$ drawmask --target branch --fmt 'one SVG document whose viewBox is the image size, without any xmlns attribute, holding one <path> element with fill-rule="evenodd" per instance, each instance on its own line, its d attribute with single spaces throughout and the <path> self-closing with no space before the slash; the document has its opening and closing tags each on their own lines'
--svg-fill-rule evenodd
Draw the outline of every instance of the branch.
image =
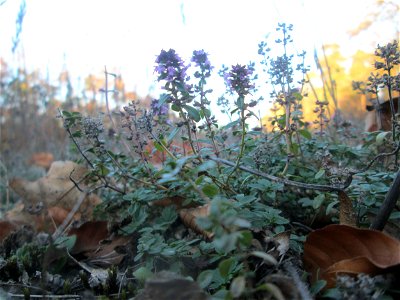
<svg viewBox="0 0 400 300">
<path fill-rule="evenodd" d="M 389 218 L 391 213 L 395 207 L 400 195 L 400 172 L 398 172 L 379 210 L 377 215 L 369 228 L 382 231 L 385 226 Z"/>
<path fill-rule="evenodd" d="M 321 185 L 317 184 L 310 184 L 289 180 L 268 174 L 246 167 L 242 166 L 238 166 L 238 168 L 244 171 L 276 182 L 281 183 L 285 185 L 299 188 L 304 189 L 309 189 L 322 191 L 329 192 L 335 191 L 339 192 L 345 190 L 350 184 L 353 176 L 349 176 L 344 184 L 340 186 Z M 234 167 L 237 165 L 233 162 L 215 157 L 205 157 L 216 162 L 224 164 L 230 166 Z"/>
</svg>

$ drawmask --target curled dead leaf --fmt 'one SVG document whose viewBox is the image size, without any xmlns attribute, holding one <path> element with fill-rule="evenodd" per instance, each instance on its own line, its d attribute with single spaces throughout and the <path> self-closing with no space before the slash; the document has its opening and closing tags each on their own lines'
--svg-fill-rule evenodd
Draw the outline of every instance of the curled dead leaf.
<svg viewBox="0 0 400 300">
<path fill-rule="evenodd" d="M 74 228 L 69 231 L 68 235 L 76 235 L 77 239 L 75 244 L 70 253 L 75 255 L 79 254 L 84 255 L 91 264 L 104 267 L 117 264 L 121 262 L 125 255 L 114 251 L 118 247 L 127 245 L 131 239 L 131 237 L 125 236 L 111 236 L 108 230 L 108 225 L 106 221 L 91 221 L 85 223 L 78 228 Z"/>
<path fill-rule="evenodd" d="M 205 205 L 193 208 L 183 209 L 179 210 L 179 215 L 185 225 L 194 231 L 200 234 L 209 239 L 211 239 L 215 235 L 212 233 L 204 230 L 199 227 L 196 222 L 196 218 L 201 217 L 205 217 L 209 215 L 210 204 Z"/>
<path fill-rule="evenodd" d="M 348 274 L 352 275 L 361 273 L 370 274 L 376 274 L 390 267 L 397 266 L 400 264 L 400 242 L 397 240 L 379 231 L 367 229 L 360 229 L 345 225 L 330 225 L 310 233 L 307 238 L 304 247 L 304 256 L 303 258 L 306 271 L 311 272 L 312 282 L 322 279 L 327 281 L 327 288 L 335 286 L 336 278 L 336 274 Z"/>
</svg>

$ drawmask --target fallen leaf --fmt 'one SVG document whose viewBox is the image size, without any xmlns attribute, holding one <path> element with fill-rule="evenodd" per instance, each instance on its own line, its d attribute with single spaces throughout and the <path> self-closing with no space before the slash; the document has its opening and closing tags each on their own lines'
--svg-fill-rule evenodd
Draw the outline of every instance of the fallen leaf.
<svg viewBox="0 0 400 300">
<path fill-rule="evenodd" d="M 356 225 L 357 223 L 356 214 L 353 207 L 352 202 L 348 195 L 343 191 L 339 191 L 338 194 L 340 205 L 339 221 L 341 225 L 357 226 Z"/>
<path fill-rule="evenodd" d="M 47 208 L 54 207 L 58 207 L 70 211 L 83 193 L 76 186 L 76 184 L 84 189 L 85 185 L 82 181 L 88 171 L 86 168 L 71 161 L 56 161 L 52 163 L 47 175 L 33 182 L 19 178 L 15 178 L 10 181 L 10 186 L 22 199 L 26 208 L 36 211 L 43 207 Z M 78 210 L 85 217 L 90 218 L 93 207 L 101 202 L 97 195 L 91 194 L 85 200 Z"/>
<path fill-rule="evenodd" d="M 85 223 L 78 228 L 74 228 L 69 231 L 67 235 L 76 235 L 77 239 L 75 244 L 70 253 L 75 255 L 80 254 L 85 256 L 88 263 L 99 266 L 106 267 L 118 264 L 121 262 L 125 255 L 114 251 L 118 247 L 127 245 L 131 239 L 131 237 L 125 236 L 111 236 L 108 230 L 108 226 L 106 221 L 91 221 Z"/>
<path fill-rule="evenodd" d="M 0 242 L 1 242 L 11 233 L 19 228 L 19 225 L 14 222 L 7 220 L 3 220 L 1 221 L 0 222 Z"/>
<path fill-rule="evenodd" d="M 268 231 L 265 232 L 266 236 L 264 238 L 265 244 L 266 242 L 266 247 L 265 251 L 272 255 L 277 260 L 282 259 L 282 255 L 283 257 L 289 249 L 290 237 L 291 232 L 290 231 L 286 231 L 270 236 L 272 233 Z"/>
<path fill-rule="evenodd" d="M 105 239 L 109 236 L 108 232 L 107 223 L 106 221 L 90 221 L 92 222 L 87 222 L 83 224 L 79 227 L 70 229 L 68 233 L 70 235 L 76 235 L 77 237 L 76 243 L 71 251 L 71 254 L 75 254 L 88 252 L 95 251 L 99 246 L 99 242 Z"/>
<path fill-rule="evenodd" d="M 60 225 L 68 215 L 69 211 L 59 207 L 52 207 L 47 210 L 43 210 L 38 214 L 33 214 L 27 211 L 24 207 L 24 203 L 18 203 L 9 211 L 5 213 L 5 222 L 10 222 L 19 226 L 24 225 L 29 225 L 33 227 L 35 231 L 39 232 L 42 231 L 50 232 L 54 232 L 56 226 Z M 76 220 L 80 218 L 79 213 L 76 217 Z"/>
<path fill-rule="evenodd" d="M 193 208 L 183 209 L 179 210 L 179 215 L 185 225 L 194 231 L 200 234 L 209 239 L 210 239 L 215 235 L 212 233 L 204 230 L 199 227 L 196 222 L 196 218 L 201 217 L 205 217 L 209 215 L 209 211 L 210 207 L 208 203 L 205 205 Z"/>
<path fill-rule="evenodd" d="M 372 275 L 381 272 L 390 267 L 397 266 L 400 264 L 400 242 L 397 240 L 379 231 L 367 229 L 360 229 L 345 225 L 330 225 L 310 233 L 307 238 L 304 247 L 304 255 L 303 259 L 306 270 L 311 273 L 311 277 L 312 282 L 322 279 L 327 281 L 327 288 L 335 287 L 336 274 L 356 274 L 363 273 Z"/>
<path fill-rule="evenodd" d="M 181 208 L 183 203 L 185 199 L 179 196 L 175 196 L 173 197 L 169 197 L 151 202 L 152 205 L 162 207 L 167 207 L 173 205 L 174 205 L 178 208 Z"/>
</svg>

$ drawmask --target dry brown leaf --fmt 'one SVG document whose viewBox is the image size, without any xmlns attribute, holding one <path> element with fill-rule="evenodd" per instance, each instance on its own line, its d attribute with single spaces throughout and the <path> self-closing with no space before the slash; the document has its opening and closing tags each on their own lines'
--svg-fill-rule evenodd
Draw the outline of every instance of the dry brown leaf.
<svg viewBox="0 0 400 300">
<path fill-rule="evenodd" d="M 357 223 L 356 214 L 353 207 L 351 200 L 347 194 L 343 191 L 339 191 L 338 193 L 340 204 L 340 209 L 339 220 L 342 225 L 356 226 Z"/>
<path fill-rule="evenodd" d="M 282 259 L 289 249 L 290 237 L 291 232 L 290 231 L 286 231 L 276 234 L 274 234 L 268 230 L 266 230 L 264 240 L 266 244 L 264 251 L 271 255 L 278 261 Z"/>
<path fill-rule="evenodd" d="M 46 152 L 37 152 L 32 155 L 29 160 L 29 164 L 41 167 L 47 170 L 49 169 L 51 165 L 54 160 L 54 157 L 52 153 Z"/>
<path fill-rule="evenodd" d="M 71 177 L 80 187 L 85 188 L 84 184 L 81 182 L 87 172 L 86 168 L 71 161 L 57 161 L 52 163 L 47 175 L 33 182 L 18 178 L 15 178 L 10 181 L 10 186 L 22 199 L 26 207 L 37 207 L 42 203 L 44 207 L 58 207 L 70 211 L 78 200 L 82 194 L 70 178 Z M 97 204 L 100 203 L 100 199 L 95 195 L 89 195 L 85 200 L 78 211 L 88 217 L 90 217 L 92 208 Z"/>
<path fill-rule="evenodd" d="M 20 225 L 14 222 L 7 220 L 1 220 L 0 223 L 0 242 L 1 242 L 11 233 L 16 230 L 20 227 Z"/>
<path fill-rule="evenodd" d="M 169 197 L 159 200 L 153 201 L 151 204 L 155 206 L 164 207 L 174 205 L 178 208 L 181 208 L 183 203 L 185 199 L 179 196 L 175 196 L 173 197 Z"/>
<path fill-rule="evenodd" d="M 275 235 L 273 238 L 277 245 L 277 251 L 279 252 L 279 256 L 281 257 L 286 254 L 289 249 L 290 240 L 290 236 L 291 232 L 289 231 L 285 231 Z"/>
<path fill-rule="evenodd" d="M 24 209 L 24 203 L 17 203 L 14 208 L 9 211 L 5 213 L 5 221 L 8 222 L 19 225 L 30 225 L 34 230 L 38 231 L 54 232 L 56 226 L 60 225 L 68 215 L 69 211 L 59 207 L 53 207 L 46 209 L 42 211 L 38 214 L 33 214 Z M 78 213 L 75 217 L 75 219 L 80 219 L 80 215 Z"/>
<path fill-rule="evenodd" d="M 210 204 L 205 205 L 193 208 L 183 209 L 179 210 L 179 215 L 185 225 L 194 231 L 200 234 L 209 239 L 210 239 L 215 235 L 212 233 L 204 230 L 200 228 L 199 227 L 196 223 L 196 218 L 201 217 L 205 217 L 209 215 Z"/>
<path fill-rule="evenodd" d="M 69 235 L 76 235 L 77 237 L 76 243 L 71 251 L 72 254 L 84 253 L 94 251 L 99 247 L 99 242 L 105 239 L 109 236 L 108 229 L 106 221 L 90 221 L 92 222 L 87 222 L 83 224 L 78 228 L 73 228 L 69 230 Z"/>
<path fill-rule="evenodd" d="M 397 240 L 379 231 L 367 229 L 360 229 L 344 225 L 330 225 L 310 233 L 307 238 L 304 247 L 304 256 L 303 258 L 306 270 L 311 273 L 313 283 L 319 279 L 323 279 L 327 281 L 327 288 L 335 286 L 336 274 L 357 274 L 361 273 L 370 274 L 375 274 L 389 268 L 400 264 L 400 242 Z"/>
<path fill-rule="evenodd" d="M 74 228 L 69 231 L 68 235 L 76 235 L 77 239 L 75 244 L 71 251 L 71 254 L 83 254 L 91 264 L 106 267 L 120 263 L 125 255 L 115 251 L 116 247 L 127 245 L 131 238 L 126 236 L 109 236 L 107 221 L 91 221 L 85 223 L 78 228 Z"/>
</svg>

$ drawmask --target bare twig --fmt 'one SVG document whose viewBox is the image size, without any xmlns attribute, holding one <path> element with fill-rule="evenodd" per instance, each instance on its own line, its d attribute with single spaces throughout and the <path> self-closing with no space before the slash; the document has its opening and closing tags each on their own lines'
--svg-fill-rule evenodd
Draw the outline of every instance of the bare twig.
<svg viewBox="0 0 400 300">
<path fill-rule="evenodd" d="M 315 190 L 324 191 L 328 192 L 337 191 L 337 192 L 342 191 L 347 188 L 350 184 L 352 180 L 352 176 L 349 176 L 344 184 L 340 186 L 323 185 L 315 184 L 309 184 L 290 180 L 278 177 L 262 172 L 243 166 L 238 166 L 238 168 L 246 172 L 277 182 L 286 185 L 303 189 L 308 189 Z M 236 164 L 230 161 L 223 159 L 215 157 L 207 157 L 207 158 L 219 163 L 221 163 L 230 166 L 235 167 Z"/>
<path fill-rule="evenodd" d="M 103 92 L 104 92 L 105 96 L 107 113 L 111 123 L 112 127 L 114 131 L 120 133 L 120 131 L 117 127 L 112 116 L 109 106 L 108 95 L 108 93 L 113 92 L 113 93 L 117 92 L 114 90 L 110 91 L 108 88 L 108 75 L 112 75 L 115 76 L 115 74 L 109 73 L 108 72 L 106 66 L 105 67 L 105 72 L 104 70 L 105 76 L 105 85 L 104 89 L 99 90 Z M 123 145 L 124 146 L 131 157 L 134 158 L 134 155 L 131 150 L 129 146 L 125 140 L 123 139 L 121 139 L 121 141 Z"/>
<path fill-rule="evenodd" d="M 83 298 L 82 297 L 78 295 L 48 295 L 48 294 L 44 297 L 47 299 L 56 299 L 71 300 L 75 299 L 79 300 Z M 26 295 L 20 294 L 7 293 L 7 295 L 11 297 L 10 299 L 18 299 L 16 298 L 26 299 Z M 38 295 L 34 295 L 30 294 L 29 297 L 29 299 L 43 299 L 43 295 L 42 294 Z"/>
<path fill-rule="evenodd" d="M 367 165 L 367 166 L 360 170 L 355 170 L 350 172 L 351 175 L 355 175 L 356 174 L 365 172 L 375 163 L 377 159 L 384 157 L 395 155 L 400 151 L 400 142 L 395 149 L 391 152 L 387 153 L 381 153 L 374 157 Z"/>
<path fill-rule="evenodd" d="M 52 237 L 54 240 L 58 238 L 64 231 L 67 227 L 76 213 L 79 209 L 85 199 L 88 195 L 88 193 L 83 193 L 67 216 L 62 223 L 53 234 Z"/>
</svg>

